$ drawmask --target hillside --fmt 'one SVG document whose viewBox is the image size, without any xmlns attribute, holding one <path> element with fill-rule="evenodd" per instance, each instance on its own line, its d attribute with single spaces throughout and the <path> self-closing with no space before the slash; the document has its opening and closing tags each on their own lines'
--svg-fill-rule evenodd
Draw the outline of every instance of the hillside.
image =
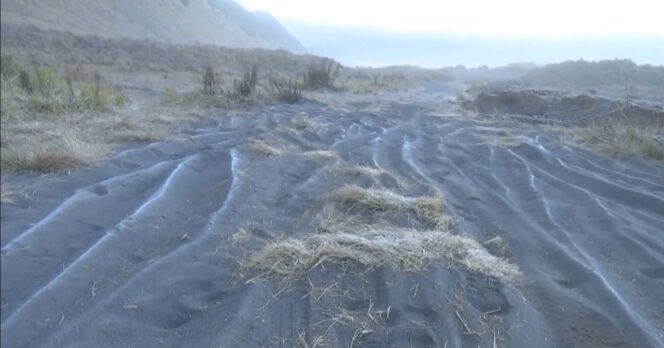
<svg viewBox="0 0 664 348">
<path fill-rule="evenodd" d="M 232 0 L 191 0 L 169 1 L 164 0 L 150 1 L 118 0 L 2 0 L 1 20 L 3 24 L 24 25 L 32 25 L 46 30 L 69 31 L 78 35 L 95 35 L 108 38 L 122 38 L 143 39 L 160 42 L 178 44 L 210 44 L 230 47 L 251 48 L 249 47 L 284 49 L 297 53 L 304 53 L 304 47 L 293 37 L 274 19 L 249 12 Z"/>
</svg>

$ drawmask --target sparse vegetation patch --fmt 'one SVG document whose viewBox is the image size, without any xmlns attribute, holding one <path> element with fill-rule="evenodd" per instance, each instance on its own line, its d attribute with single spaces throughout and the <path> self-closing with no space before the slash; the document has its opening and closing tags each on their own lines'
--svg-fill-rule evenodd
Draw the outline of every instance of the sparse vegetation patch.
<svg viewBox="0 0 664 348">
<path fill-rule="evenodd" d="M 304 75 L 304 82 L 303 87 L 308 90 L 335 89 L 334 83 L 339 74 L 340 64 L 332 59 L 326 58 L 317 61 L 313 61 L 308 65 Z"/>
<path fill-rule="evenodd" d="M 585 126 L 572 128 L 569 132 L 569 138 L 573 143 L 606 153 L 614 155 L 630 157 L 644 157 L 659 160 L 664 160 L 664 128 L 655 126 L 651 127 L 619 119 L 612 119 L 608 120 L 596 120 L 592 121 Z"/>
<path fill-rule="evenodd" d="M 248 256 L 242 265 L 243 270 L 259 272 L 262 277 L 279 279 L 288 281 L 304 276 L 310 271 L 324 264 L 335 264 L 347 269 L 387 267 L 402 271 L 423 271 L 435 262 L 442 261 L 452 268 L 478 273 L 508 281 L 515 281 L 520 275 L 518 268 L 504 259 L 492 255 L 478 242 L 469 238 L 438 231 L 419 232 L 414 230 L 388 229 L 386 230 L 373 230 L 360 233 L 341 231 L 330 233 L 315 234 L 300 238 L 290 238 L 269 244 Z"/>
<path fill-rule="evenodd" d="M 11 57 L 2 57 L 2 91 L 3 107 L 12 104 L 16 108 L 22 108 L 34 113 L 49 113 L 60 114 L 66 112 L 100 112 L 112 106 L 121 106 L 127 101 L 127 97 L 118 89 L 106 84 L 100 74 L 96 72 L 88 73 L 78 73 L 75 79 L 73 72 L 68 71 L 63 78 L 55 69 L 37 66 L 26 69 L 20 67 L 14 63 Z"/>
</svg>

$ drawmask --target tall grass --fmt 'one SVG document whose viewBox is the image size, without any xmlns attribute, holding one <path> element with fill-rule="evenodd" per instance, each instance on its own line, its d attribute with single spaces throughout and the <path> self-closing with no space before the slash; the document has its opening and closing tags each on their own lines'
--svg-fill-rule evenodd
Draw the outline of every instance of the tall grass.
<svg viewBox="0 0 664 348">
<path fill-rule="evenodd" d="M 105 82 L 99 73 L 95 72 L 81 79 L 74 79 L 71 72 L 66 72 L 63 77 L 54 69 L 48 67 L 38 66 L 23 68 L 14 63 L 10 57 L 2 57 L 2 93 L 3 105 L 7 103 L 8 99 L 12 99 L 15 105 L 26 108 L 29 112 L 38 113 L 93 112 L 103 111 L 112 106 L 121 106 L 127 101 L 126 97 L 119 89 L 112 87 Z"/>
<path fill-rule="evenodd" d="M 313 61 L 308 65 L 304 74 L 304 79 L 303 88 L 310 90 L 335 89 L 334 83 L 339 74 L 340 64 L 329 58 L 324 58 L 317 61 Z"/>
<path fill-rule="evenodd" d="M 270 77 L 269 81 L 272 92 L 275 97 L 280 101 L 292 104 L 301 101 L 303 97 L 302 94 L 302 85 L 298 81 L 294 79 L 278 78 Z"/>
<path fill-rule="evenodd" d="M 659 160 L 664 160 L 664 128 L 655 126 L 648 126 L 629 121 L 628 119 L 613 119 L 603 120 L 594 120 L 584 127 L 578 127 L 571 130 L 571 139 L 574 143 L 609 154 L 627 157 L 644 157 Z"/>
</svg>

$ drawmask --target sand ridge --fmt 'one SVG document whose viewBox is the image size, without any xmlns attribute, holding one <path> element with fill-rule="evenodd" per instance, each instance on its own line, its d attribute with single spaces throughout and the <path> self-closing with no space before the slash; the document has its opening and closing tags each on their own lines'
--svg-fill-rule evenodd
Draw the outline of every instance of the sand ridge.
<svg viewBox="0 0 664 348">
<path fill-rule="evenodd" d="M 454 116 L 454 109 L 432 113 L 441 105 L 386 101 L 369 105 L 330 108 L 322 104 L 278 105 L 252 111 L 250 115 L 217 117 L 187 128 L 188 138 L 126 149 L 96 167 L 49 178 L 18 176 L 10 183 L 17 194 L 12 204 L 2 204 L 2 345 L 10 347 L 47 346 L 247 346 L 288 347 L 317 342 L 336 347 L 391 346 L 438 347 L 481 346 L 582 346 L 655 347 L 664 344 L 661 334 L 664 306 L 660 300 L 664 258 L 661 228 L 664 223 L 664 168 L 660 163 L 636 159 L 615 159 L 559 143 L 554 136 L 518 130 L 523 141 L 505 146 L 485 141 L 481 127 L 512 127 L 500 119 L 489 122 Z M 522 281 L 516 285 L 436 262 L 422 272 L 402 272 L 388 268 L 349 273 L 332 264 L 314 270 L 285 288 L 277 282 L 254 279 L 257 274 L 238 274 L 240 259 L 269 242 L 308 235 L 317 229 L 327 194 L 349 183 L 367 187 L 384 187 L 409 197 L 424 196 L 431 187 L 443 193 L 446 207 L 457 220 L 459 232 L 480 242 L 499 236 L 509 245 L 509 259 L 522 271 Z M 269 157 L 251 148 L 257 138 L 284 152 Z M 316 127 L 295 127 L 304 113 Z M 374 170 L 340 171 L 339 167 L 365 166 Z M 333 154 L 337 156 L 297 156 L 298 152 Z M 407 215 L 396 215 L 395 222 L 409 223 Z"/>
</svg>

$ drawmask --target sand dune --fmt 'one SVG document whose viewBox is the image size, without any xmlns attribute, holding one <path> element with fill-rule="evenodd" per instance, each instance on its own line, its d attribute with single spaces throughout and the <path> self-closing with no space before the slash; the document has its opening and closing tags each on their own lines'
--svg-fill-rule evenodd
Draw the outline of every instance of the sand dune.
<svg viewBox="0 0 664 348">
<path fill-rule="evenodd" d="M 254 111 L 252 115 L 220 116 L 186 129 L 189 138 L 127 149 L 95 167 L 48 179 L 26 176 L 12 178 L 13 189 L 26 195 L 2 207 L 2 347 L 144 346 L 288 347 L 318 342 L 333 347 L 603 347 L 662 347 L 664 303 L 661 299 L 664 276 L 664 167 L 658 161 L 615 159 L 558 143 L 555 137 L 534 130 L 522 131 L 509 122 L 464 118 L 422 95 L 416 104 L 385 99 L 362 105 L 331 108 L 321 104 L 279 105 Z M 343 270 L 333 264 L 315 268 L 303 279 L 282 287 L 278 281 L 254 279 L 258 274 L 239 274 L 239 263 L 245 255 L 271 241 L 314 234 L 329 193 L 347 184 L 385 188 L 416 198 L 434 189 L 443 193 L 445 209 L 456 217 L 457 233 L 481 242 L 500 236 L 509 245 L 507 259 L 522 271 L 521 280 L 515 284 L 437 262 L 418 274 L 386 268 Z M 513 144 L 486 141 L 486 131 L 511 127 L 521 141 Z M 281 150 L 278 156 L 267 156 L 251 148 L 252 139 L 260 139 Z M 298 156 L 320 150 L 333 151 L 339 156 Z M 305 113 L 311 126 L 297 126 Z M 409 223 L 407 216 L 394 216 L 397 222 Z"/>
</svg>

